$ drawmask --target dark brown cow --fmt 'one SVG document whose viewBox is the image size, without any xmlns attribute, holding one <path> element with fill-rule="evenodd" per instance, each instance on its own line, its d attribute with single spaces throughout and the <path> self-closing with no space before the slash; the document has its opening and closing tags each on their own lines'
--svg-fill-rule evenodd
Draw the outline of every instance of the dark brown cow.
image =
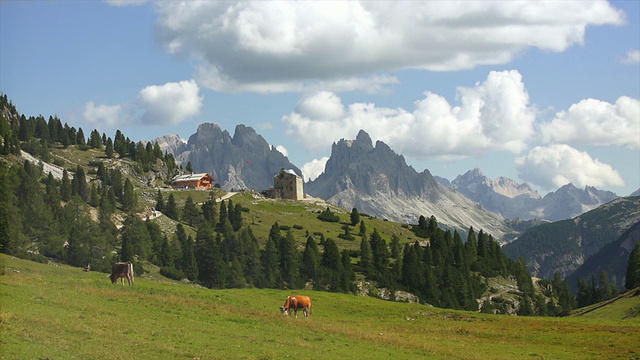
<svg viewBox="0 0 640 360">
<path fill-rule="evenodd" d="M 113 265 L 112 270 L 110 277 L 112 284 L 116 284 L 119 277 L 124 287 L 124 279 L 126 278 L 130 286 L 133 286 L 134 282 L 134 275 L 133 266 L 131 262 L 118 262 Z"/>
<path fill-rule="evenodd" d="M 304 318 L 308 318 L 311 310 L 312 302 L 310 298 L 306 296 L 300 295 L 292 295 L 288 296 L 284 304 L 284 306 L 280 307 L 281 313 L 284 315 L 290 315 L 290 310 L 294 309 L 293 310 L 297 319 L 297 309 L 303 309 Z"/>
</svg>

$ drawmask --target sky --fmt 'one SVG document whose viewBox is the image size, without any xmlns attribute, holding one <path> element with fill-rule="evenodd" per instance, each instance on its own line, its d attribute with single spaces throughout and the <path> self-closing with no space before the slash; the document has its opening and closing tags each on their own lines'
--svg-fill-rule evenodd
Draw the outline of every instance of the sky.
<svg viewBox="0 0 640 360">
<path fill-rule="evenodd" d="M 203 122 L 215 123 L 233 135 L 236 124 L 249 125 L 303 170 L 306 180 L 320 175 L 336 141 L 355 138 L 360 128 L 404 156 L 410 166 L 450 180 L 476 167 L 491 179 L 503 176 L 532 185 L 542 196 L 570 182 L 578 187 L 593 186 L 625 196 L 640 188 L 640 1 L 375 1 L 371 2 L 269 1 L 249 2 L 112 0 L 108 1 L 32 1 L 0 0 L 0 89 L 25 116 L 54 115 L 87 134 L 94 129 L 113 138 L 117 129 L 134 141 L 147 141 L 172 132 L 187 140 Z"/>
</svg>

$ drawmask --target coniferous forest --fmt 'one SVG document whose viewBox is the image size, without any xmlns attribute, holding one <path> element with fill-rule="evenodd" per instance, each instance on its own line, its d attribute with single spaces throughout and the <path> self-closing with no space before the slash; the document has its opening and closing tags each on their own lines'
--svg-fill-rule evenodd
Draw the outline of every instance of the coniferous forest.
<svg viewBox="0 0 640 360">
<path fill-rule="evenodd" d="M 371 281 L 381 288 L 406 291 L 416 295 L 422 302 L 445 308 L 504 313 L 504 304 L 490 297 L 479 305 L 478 301 L 489 289 L 488 278 L 500 277 L 516 279 L 520 315 L 553 315 L 593 300 L 586 296 L 601 287 L 599 298 L 616 293 L 604 283 L 581 283 L 581 293 L 578 304 L 566 281 L 558 276 L 535 285 L 522 260 L 516 261 L 507 258 L 491 235 L 471 228 L 464 234 L 440 228 L 435 217 L 422 217 L 410 228 L 419 241 L 397 238 L 383 239 L 376 229 L 367 229 L 365 221 L 355 208 L 351 210 L 351 225 L 359 229 L 357 236 L 351 233 L 348 223 L 342 226 L 345 232 L 341 238 L 361 242 L 357 250 L 340 249 L 335 241 L 308 229 L 304 249 L 297 244 L 290 229 L 273 222 L 267 238 L 258 238 L 243 218 L 247 211 L 232 199 L 217 202 L 214 197 L 198 206 L 190 197 L 178 207 L 172 191 L 155 190 L 155 209 L 177 222 L 174 233 L 163 231 L 157 223 L 139 216 L 139 196 L 131 181 L 131 172 L 140 176 L 160 167 L 168 179 L 182 171 L 171 154 L 163 154 L 158 145 L 132 141 L 118 130 L 113 137 L 92 130 L 86 135 L 83 129 L 70 126 L 54 116 L 25 117 L 19 114 L 5 94 L 0 99 L 0 152 L 0 251 L 14 256 L 47 263 L 51 259 L 93 271 L 110 272 L 112 264 L 118 261 L 132 261 L 137 274 L 143 274 L 150 265 L 159 267 L 161 275 L 177 280 L 186 279 L 210 288 L 241 288 L 246 287 L 300 289 L 309 287 L 324 291 L 357 293 L 357 282 Z M 21 160 L 21 149 L 42 161 L 57 164 L 51 153 L 52 148 L 72 149 L 76 151 L 99 150 L 104 152 L 104 160 L 78 165 L 71 171 L 64 169 L 61 180 L 43 171 L 42 165 Z M 117 167 L 106 168 L 105 162 L 115 158 L 128 161 L 131 165 L 126 173 Z M 323 221 L 335 222 L 335 216 L 328 207 L 318 218 Z"/>
</svg>

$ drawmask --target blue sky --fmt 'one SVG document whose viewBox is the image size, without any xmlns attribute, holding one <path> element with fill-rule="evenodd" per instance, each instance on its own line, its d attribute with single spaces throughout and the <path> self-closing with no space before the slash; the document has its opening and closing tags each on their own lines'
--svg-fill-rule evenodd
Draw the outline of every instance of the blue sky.
<svg viewBox="0 0 640 360">
<path fill-rule="evenodd" d="M 217 123 L 232 134 L 237 123 L 251 126 L 271 144 L 278 147 L 311 179 L 320 173 L 335 141 L 354 138 L 361 128 L 399 153 L 417 170 L 452 179 L 476 166 L 492 179 L 502 175 L 531 184 L 543 195 L 571 181 L 580 188 L 589 185 L 627 195 L 640 187 L 640 1 L 476 2 L 249 2 L 47 1 L 1 1 L 0 6 L 0 88 L 25 115 L 56 115 L 69 125 L 112 135 L 119 129 L 132 140 L 148 140 L 173 132 L 187 139 L 203 121 Z"/>
</svg>

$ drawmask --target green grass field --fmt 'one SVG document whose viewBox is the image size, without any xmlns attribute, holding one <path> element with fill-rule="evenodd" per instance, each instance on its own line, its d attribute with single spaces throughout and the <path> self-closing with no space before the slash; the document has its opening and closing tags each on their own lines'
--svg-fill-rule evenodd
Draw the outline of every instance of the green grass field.
<svg viewBox="0 0 640 360">
<path fill-rule="evenodd" d="M 593 317 L 547 318 L 529 318 L 481 314 L 432 308 L 424 305 L 388 302 L 372 298 L 322 292 L 300 291 L 314 299 L 310 319 L 281 316 L 278 309 L 290 293 L 286 291 L 254 289 L 210 290 L 157 277 L 137 278 L 134 288 L 112 285 L 105 274 L 84 271 L 63 265 L 41 264 L 14 258 L 1 254 L 3 273 L 0 277 L 0 358 L 5 359 L 260 359 L 291 358 L 322 359 L 567 359 L 640 358 L 640 317 L 628 315 L 629 311 L 613 311 L 612 315 Z M 640 296 L 626 299 L 625 309 L 639 308 Z M 602 310 L 593 310 L 591 316 Z"/>
</svg>

